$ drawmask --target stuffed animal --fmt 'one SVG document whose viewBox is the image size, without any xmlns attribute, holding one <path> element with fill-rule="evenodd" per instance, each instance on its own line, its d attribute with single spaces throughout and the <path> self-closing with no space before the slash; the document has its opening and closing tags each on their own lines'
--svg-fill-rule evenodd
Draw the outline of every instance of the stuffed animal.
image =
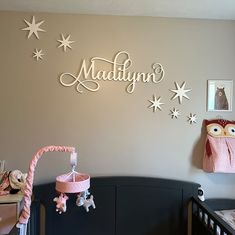
<svg viewBox="0 0 235 235">
<path fill-rule="evenodd" d="M 235 121 L 222 119 L 214 119 L 210 120 L 205 120 L 206 131 L 207 133 L 205 143 L 205 147 L 203 159 L 203 170 L 207 172 L 228 173 L 235 173 L 235 150 L 234 152 L 235 146 Z"/>
<path fill-rule="evenodd" d="M 93 197 L 93 196 L 92 194 L 88 200 L 87 196 L 90 195 L 89 191 L 87 190 L 83 192 L 82 192 L 77 195 L 76 205 L 79 206 L 83 206 L 88 213 L 89 211 L 89 207 L 92 206 L 94 210 L 96 208 Z"/>
<path fill-rule="evenodd" d="M 87 198 L 88 195 L 90 195 L 89 191 L 87 190 L 85 191 L 84 191 L 78 194 L 77 195 L 76 205 L 79 206 L 83 206 L 84 202 Z"/>
<path fill-rule="evenodd" d="M 19 193 L 23 193 L 25 188 L 26 182 L 27 173 L 23 173 L 19 170 L 15 170 L 11 171 L 7 171 L 0 173 L 0 195 L 13 194 Z"/>
<path fill-rule="evenodd" d="M 68 196 L 66 194 L 62 193 L 61 193 L 59 197 L 55 197 L 53 200 L 55 203 L 56 201 L 56 210 L 60 215 L 62 212 L 66 212 L 67 207 L 66 204 L 67 199 L 68 201 Z"/>
<path fill-rule="evenodd" d="M 93 199 L 93 195 L 91 195 L 90 198 L 85 200 L 83 206 L 88 213 L 89 211 L 89 207 L 92 206 L 94 210 L 96 207 Z"/>
</svg>

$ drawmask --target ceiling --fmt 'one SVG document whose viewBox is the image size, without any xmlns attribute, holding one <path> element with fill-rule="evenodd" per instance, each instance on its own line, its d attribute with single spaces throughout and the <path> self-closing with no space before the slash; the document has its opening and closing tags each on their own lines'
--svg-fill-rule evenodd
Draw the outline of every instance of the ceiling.
<svg viewBox="0 0 235 235">
<path fill-rule="evenodd" d="M 147 16 L 170 17 L 189 18 L 212 19 L 216 19 L 235 20 L 235 0 L 0 0 L 0 11 L 18 11 L 37 12 L 72 13 L 85 14 L 108 15 L 138 16 Z"/>
</svg>

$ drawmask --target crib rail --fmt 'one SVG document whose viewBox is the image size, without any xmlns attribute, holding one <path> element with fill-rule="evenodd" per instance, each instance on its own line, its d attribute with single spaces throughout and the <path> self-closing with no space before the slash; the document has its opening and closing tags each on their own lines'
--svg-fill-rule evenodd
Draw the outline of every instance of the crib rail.
<svg viewBox="0 0 235 235">
<path fill-rule="evenodd" d="M 192 219 L 193 217 L 192 226 L 192 234 L 195 235 L 202 235 L 206 234 L 217 235 L 235 235 L 235 230 L 233 230 L 231 226 L 230 226 L 221 218 L 205 203 L 194 197 L 192 199 Z M 199 226 L 203 226 L 203 228 L 199 228 Z"/>
</svg>

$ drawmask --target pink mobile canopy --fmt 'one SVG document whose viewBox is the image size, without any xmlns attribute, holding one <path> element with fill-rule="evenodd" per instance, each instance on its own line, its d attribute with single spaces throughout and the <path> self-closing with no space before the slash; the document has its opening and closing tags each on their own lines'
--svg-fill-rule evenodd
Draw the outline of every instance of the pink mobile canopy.
<svg viewBox="0 0 235 235">
<path fill-rule="evenodd" d="M 75 174 L 75 175 L 71 174 L 67 174 L 61 175 L 56 177 L 56 190 L 60 192 L 67 193 L 75 193 L 82 192 L 90 188 L 90 176 L 86 174 L 76 173 Z"/>
<path fill-rule="evenodd" d="M 36 154 L 33 157 L 30 164 L 25 187 L 23 201 L 24 205 L 20 215 L 19 220 L 18 227 L 20 227 L 20 225 L 26 225 L 30 216 L 30 212 L 31 200 L 33 184 L 35 168 L 37 164 L 38 161 L 44 153 L 49 152 L 57 151 L 58 152 L 68 152 L 72 154 L 76 153 L 75 152 L 75 148 L 74 147 L 62 146 L 47 146 L 38 150 Z M 90 176 L 86 174 L 78 173 L 73 170 L 71 173 L 59 176 L 56 177 L 56 190 L 63 193 L 67 192 L 68 193 L 78 193 L 87 190 L 90 186 Z"/>
</svg>

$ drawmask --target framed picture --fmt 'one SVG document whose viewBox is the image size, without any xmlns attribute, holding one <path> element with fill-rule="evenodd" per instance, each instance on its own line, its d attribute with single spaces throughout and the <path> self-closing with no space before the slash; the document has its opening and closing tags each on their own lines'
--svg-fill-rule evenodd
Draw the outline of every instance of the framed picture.
<svg viewBox="0 0 235 235">
<path fill-rule="evenodd" d="M 232 111 L 233 88 L 233 80 L 208 80 L 207 95 L 207 110 L 210 111 Z"/>
</svg>

